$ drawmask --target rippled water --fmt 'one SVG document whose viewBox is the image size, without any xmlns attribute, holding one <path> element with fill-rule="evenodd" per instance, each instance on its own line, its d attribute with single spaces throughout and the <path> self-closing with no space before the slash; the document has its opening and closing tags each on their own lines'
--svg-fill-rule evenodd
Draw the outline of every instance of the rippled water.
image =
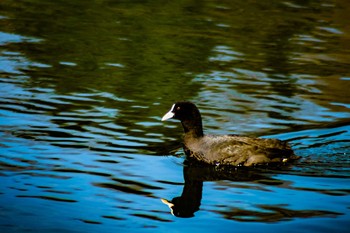
<svg viewBox="0 0 350 233">
<path fill-rule="evenodd" d="M 348 232 L 350 216 L 350 93 L 350 51 L 349 4 L 346 0 L 328 1 L 202 1 L 148 2 L 90 1 L 5 1 L 0 2 L 0 180 L 0 232 L 114 232 L 124 230 L 132 232 L 189 232 L 195 230 L 206 232 L 269 232 L 273 231 L 294 232 Z M 184 165 L 184 153 L 180 150 L 182 130 L 178 122 L 160 122 L 161 118 L 175 100 L 191 100 L 200 107 L 206 132 L 221 134 L 232 133 L 286 139 L 302 159 L 292 166 L 279 168 L 230 168 Z M 172 210 L 165 203 L 172 203 Z"/>
</svg>

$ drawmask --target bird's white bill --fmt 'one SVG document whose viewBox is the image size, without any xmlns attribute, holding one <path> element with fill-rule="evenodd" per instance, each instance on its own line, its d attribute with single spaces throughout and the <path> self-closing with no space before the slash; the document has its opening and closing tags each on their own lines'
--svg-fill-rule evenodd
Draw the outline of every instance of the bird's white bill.
<svg viewBox="0 0 350 233">
<path fill-rule="evenodd" d="M 161 121 L 165 121 L 173 117 L 174 116 L 174 112 L 173 114 L 172 110 L 171 110 L 163 116 L 161 120 Z"/>
<path fill-rule="evenodd" d="M 161 120 L 161 121 L 165 121 L 172 118 L 174 115 L 173 110 L 175 106 L 175 104 L 173 104 L 169 112 L 164 115 Z"/>
</svg>

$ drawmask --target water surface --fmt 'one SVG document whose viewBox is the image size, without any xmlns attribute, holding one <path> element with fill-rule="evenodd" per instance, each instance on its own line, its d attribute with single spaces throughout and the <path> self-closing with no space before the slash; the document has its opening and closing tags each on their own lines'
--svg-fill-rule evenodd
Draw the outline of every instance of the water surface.
<svg viewBox="0 0 350 233">
<path fill-rule="evenodd" d="M 177 1 L 173 2 L 153 1 L 46 1 L 42 0 L 6 1 L 0 2 L 0 182 L 0 232 L 114 232 L 118 231 L 143 232 L 189 232 L 195 230 L 206 232 L 269 232 L 273 231 L 294 232 L 346 232 L 349 226 L 350 214 L 350 93 L 350 36 L 349 19 L 350 5 L 346 0 L 328 1 Z M 160 122 L 161 117 L 177 99 L 195 101 L 202 113 L 205 132 L 221 134 L 231 133 L 276 138 L 287 140 L 302 159 L 290 167 L 245 169 L 184 165 L 184 153 L 180 150 L 182 130 L 178 122 Z M 175 203 L 172 211 L 162 202 Z"/>
</svg>

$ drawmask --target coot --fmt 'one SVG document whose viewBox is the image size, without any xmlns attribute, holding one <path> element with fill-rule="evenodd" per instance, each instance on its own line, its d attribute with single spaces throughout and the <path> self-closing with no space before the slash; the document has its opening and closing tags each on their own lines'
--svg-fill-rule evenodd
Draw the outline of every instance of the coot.
<svg viewBox="0 0 350 233">
<path fill-rule="evenodd" d="M 162 117 L 162 122 L 171 118 L 176 119 L 181 121 L 185 133 L 184 138 L 184 150 L 189 159 L 215 165 L 251 166 L 258 165 L 283 164 L 298 159 L 300 156 L 296 156 L 288 143 L 277 139 L 267 139 L 233 135 L 204 135 L 202 125 L 201 115 L 197 107 L 191 102 L 183 101 L 185 102 L 177 102 L 173 104 L 169 112 Z"/>
</svg>

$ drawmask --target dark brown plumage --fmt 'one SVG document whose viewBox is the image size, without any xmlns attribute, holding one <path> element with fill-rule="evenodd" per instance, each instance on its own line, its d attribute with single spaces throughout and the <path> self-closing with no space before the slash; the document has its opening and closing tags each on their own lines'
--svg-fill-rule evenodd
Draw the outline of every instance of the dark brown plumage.
<svg viewBox="0 0 350 233">
<path fill-rule="evenodd" d="M 295 155 L 288 143 L 277 139 L 266 139 L 234 135 L 204 135 L 203 132 L 201 115 L 197 107 L 192 102 L 176 102 L 172 107 L 170 111 L 163 116 L 162 121 L 172 118 L 180 120 L 184 129 L 185 134 L 184 139 L 184 149 L 186 154 L 189 158 L 210 164 L 220 165 L 249 166 L 263 164 L 265 165 L 273 163 L 286 163 L 299 158 L 299 157 Z"/>
</svg>

